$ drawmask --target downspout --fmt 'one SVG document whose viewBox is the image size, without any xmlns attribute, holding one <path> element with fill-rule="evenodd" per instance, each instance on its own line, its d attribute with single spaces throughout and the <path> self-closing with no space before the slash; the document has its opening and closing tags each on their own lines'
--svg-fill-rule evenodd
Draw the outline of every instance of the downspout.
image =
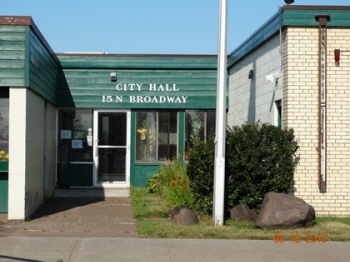
<svg viewBox="0 0 350 262">
<path fill-rule="evenodd" d="M 283 37 L 282 26 L 283 28 L 282 20 L 283 22 L 282 16 L 282 12 L 284 11 L 283 7 L 279 7 L 280 29 L 279 27 L 280 43 L 280 51 L 279 49 L 281 63 L 280 68 L 280 70 L 279 77 L 283 76 L 283 72 L 284 72 L 283 68 L 284 58 Z M 283 95 L 284 85 L 284 81 L 282 83 L 282 97 L 280 105 L 281 105 L 281 129 L 283 129 L 283 110 L 284 106 L 283 105 L 284 99 Z M 284 77 L 282 78 L 284 79 Z"/>
<path fill-rule="evenodd" d="M 327 187 L 327 23 L 331 15 L 315 15 L 315 19 L 319 22 L 319 188 L 321 191 L 325 191 Z"/>
</svg>

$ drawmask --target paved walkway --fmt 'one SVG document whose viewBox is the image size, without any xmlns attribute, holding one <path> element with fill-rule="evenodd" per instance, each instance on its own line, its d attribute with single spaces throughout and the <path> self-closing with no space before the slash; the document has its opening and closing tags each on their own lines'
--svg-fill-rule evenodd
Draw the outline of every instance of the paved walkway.
<svg viewBox="0 0 350 262">
<path fill-rule="evenodd" d="M 342 262 L 349 261 L 350 255 L 350 243 L 332 242 L 328 242 L 325 244 L 305 244 L 307 243 L 294 244 L 287 242 L 283 244 L 276 244 L 272 241 L 234 240 L 202 240 L 180 239 L 151 239 L 129 238 L 65 238 L 45 237 L 41 238 L 35 237 L 5 237 L 0 239 L 0 261 L 29 261 L 34 262 L 45 261 L 60 262 L 91 261 L 95 262 L 100 261 L 106 262 L 110 261 L 117 262 L 164 262 L 217 262 L 221 261 L 248 262 L 261 262 L 265 261 L 274 262 L 294 261 L 301 262 Z"/>
<path fill-rule="evenodd" d="M 19 261 L 34 262 L 44 261 L 63 262 L 87 261 L 140 262 L 189 262 L 206 262 L 231 261 L 258 262 L 262 261 L 277 262 L 289 261 L 306 262 L 341 262 L 350 261 L 350 243 L 333 242 L 309 244 L 302 242 L 295 244 L 288 242 L 281 244 L 275 244 L 272 240 L 266 241 L 240 240 L 208 240 L 174 239 L 142 239 L 137 236 L 129 198 L 121 197 L 108 198 L 98 197 L 64 197 L 52 198 L 44 203 L 34 214 L 30 221 L 25 222 L 13 221 L 0 225 L 0 261 L 8 261 L 15 262 Z"/>
<path fill-rule="evenodd" d="M 6 225 L 0 226 L 0 236 L 45 237 L 77 237 L 81 238 L 86 237 L 121 237 L 125 238 L 132 237 L 138 237 L 136 229 L 130 202 L 130 198 L 122 197 L 107 198 L 101 197 L 55 197 L 48 200 L 32 215 L 30 220 L 20 223 L 17 221 L 11 221 Z"/>
</svg>

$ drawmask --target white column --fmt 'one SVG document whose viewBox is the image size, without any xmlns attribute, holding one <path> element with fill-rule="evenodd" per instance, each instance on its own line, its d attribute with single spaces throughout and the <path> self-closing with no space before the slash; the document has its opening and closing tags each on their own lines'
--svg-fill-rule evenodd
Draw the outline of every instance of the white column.
<svg viewBox="0 0 350 262">
<path fill-rule="evenodd" d="M 218 57 L 217 90 L 216 119 L 215 159 L 214 168 L 214 195 L 213 218 L 214 226 L 222 226 L 224 223 L 224 202 L 225 170 L 225 145 L 226 123 L 226 98 L 227 76 L 227 49 L 226 45 L 227 25 L 227 0 L 220 0 L 219 15 L 219 30 Z"/>
<path fill-rule="evenodd" d="M 9 102 L 9 174 L 8 217 L 10 219 L 25 219 L 25 184 L 26 176 L 25 178 L 26 164 L 26 106 L 27 90 L 24 88 L 10 88 Z"/>
</svg>

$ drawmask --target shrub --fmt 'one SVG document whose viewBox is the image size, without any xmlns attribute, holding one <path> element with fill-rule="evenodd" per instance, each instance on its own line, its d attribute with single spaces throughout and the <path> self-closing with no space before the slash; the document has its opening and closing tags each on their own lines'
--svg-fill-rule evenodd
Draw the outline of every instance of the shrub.
<svg viewBox="0 0 350 262">
<path fill-rule="evenodd" d="M 278 127 L 267 124 L 255 123 L 257 124 L 245 124 L 239 127 L 228 128 L 226 136 L 226 191 L 228 208 L 243 202 L 246 203 L 252 208 L 260 208 L 264 194 L 270 191 L 286 193 L 293 183 L 294 166 L 294 155 L 298 148 L 297 144 L 294 138 L 293 130 L 282 130 Z"/>
<path fill-rule="evenodd" d="M 149 179 L 147 183 L 147 191 L 155 193 L 162 195 L 165 200 L 170 207 L 185 206 L 193 206 L 193 195 L 190 189 L 189 183 L 190 185 L 189 179 L 186 172 L 186 166 L 179 160 L 175 160 L 167 164 L 160 167 L 159 172 Z"/>
<path fill-rule="evenodd" d="M 226 187 L 225 196 L 228 209 L 242 202 L 246 203 L 252 208 L 259 209 L 265 194 L 270 191 L 279 192 L 287 192 L 293 183 L 294 163 L 294 155 L 298 147 L 294 137 L 293 130 L 281 130 L 280 128 L 267 124 L 255 123 L 257 124 L 245 124 L 239 127 L 228 128 L 226 138 Z M 187 170 L 195 200 L 194 206 L 198 212 L 205 213 L 212 213 L 213 200 L 214 166 L 215 146 L 212 138 L 206 143 L 202 141 L 198 138 L 194 138 L 192 148 L 189 153 Z"/>
<path fill-rule="evenodd" d="M 214 164 L 214 157 L 215 151 L 214 142 L 213 136 L 210 136 L 208 143 L 200 140 L 200 136 L 192 137 L 192 146 L 187 158 L 188 162 L 187 169 L 187 174 L 190 180 L 190 186 L 192 190 L 195 200 L 194 207 L 198 212 L 203 213 L 212 213 L 213 198 Z"/>
</svg>

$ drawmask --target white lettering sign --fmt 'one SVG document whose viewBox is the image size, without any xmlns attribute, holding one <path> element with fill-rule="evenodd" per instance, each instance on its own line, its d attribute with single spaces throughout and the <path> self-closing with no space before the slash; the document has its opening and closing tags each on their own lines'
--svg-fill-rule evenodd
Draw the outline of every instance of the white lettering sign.
<svg viewBox="0 0 350 262">
<path fill-rule="evenodd" d="M 102 103 L 131 103 L 162 104 L 167 103 L 182 104 L 186 104 L 188 96 L 183 96 L 161 95 L 156 95 L 152 96 L 148 95 L 144 96 L 140 95 L 131 95 L 127 97 L 123 98 L 123 95 L 114 95 L 116 96 L 108 95 L 102 95 Z M 174 84 L 154 84 L 132 83 L 118 83 L 116 86 L 116 90 L 122 92 L 138 92 L 145 91 L 159 93 L 164 92 L 177 92 L 181 90 Z"/>
</svg>

